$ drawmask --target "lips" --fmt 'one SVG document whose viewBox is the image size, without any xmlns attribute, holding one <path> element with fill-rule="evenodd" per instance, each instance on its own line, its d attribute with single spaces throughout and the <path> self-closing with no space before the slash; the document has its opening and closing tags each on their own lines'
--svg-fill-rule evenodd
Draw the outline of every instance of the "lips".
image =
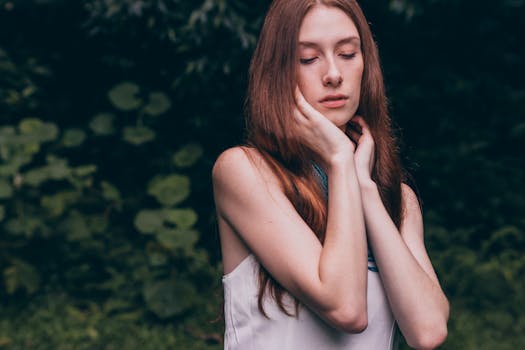
<svg viewBox="0 0 525 350">
<path fill-rule="evenodd" d="M 348 99 L 348 96 L 341 94 L 337 94 L 333 95 L 328 95 L 324 97 L 319 101 L 322 103 L 328 101 L 340 100 L 344 99 L 344 100 Z"/>
<path fill-rule="evenodd" d="M 343 107 L 346 103 L 348 99 L 348 96 L 341 94 L 337 94 L 335 95 L 328 95 L 324 97 L 320 100 L 321 105 L 322 105 L 327 108 L 338 108 Z"/>
</svg>

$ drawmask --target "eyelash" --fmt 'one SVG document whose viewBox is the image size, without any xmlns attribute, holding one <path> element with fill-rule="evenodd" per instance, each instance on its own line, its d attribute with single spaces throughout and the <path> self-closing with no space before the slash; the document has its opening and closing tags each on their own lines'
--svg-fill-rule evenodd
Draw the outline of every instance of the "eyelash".
<svg viewBox="0 0 525 350">
<path fill-rule="evenodd" d="M 346 59 L 353 59 L 357 54 L 358 53 L 354 53 L 350 54 L 342 54 L 340 55 Z"/>
<path fill-rule="evenodd" d="M 300 58 L 300 63 L 304 65 L 310 64 L 318 57 L 313 57 L 315 58 L 301 59 Z M 339 55 L 341 56 L 345 59 L 349 60 L 354 58 L 355 57 L 357 53 L 353 53 L 351 54 L 343 54 Z"/>
<path fill-rule="evenodd" d="M 312 63 L 316 58 L 311 58 L 307 59 L 300 59 L 300 63 L 304 65 Z"/>
</svg>

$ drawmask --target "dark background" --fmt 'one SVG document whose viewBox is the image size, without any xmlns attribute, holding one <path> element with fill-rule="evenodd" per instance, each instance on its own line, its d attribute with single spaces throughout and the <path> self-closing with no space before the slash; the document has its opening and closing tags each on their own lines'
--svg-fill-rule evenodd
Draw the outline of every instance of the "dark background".
<svg viewBox="0 0 525 350">
<path fill-rule="evenodd" d="M 249 60 L 269 1 L 95 0 L 0 0 L 0 349 L 219 349 L 222 345 L 220 262 L 210 177 L 212 164 L 220 151 L 243 141 L 243 106 Z M 452 307 L 446 349 L 516 349 L 525 347 L 525 241 L 524 144 L 525 139 L 524 34 L 525 3 L 519 0 L 380 0 L 360 1 L 379 45 L 393 122 L 402 141 L 403 162 L 414 178 L 423 201 L 426 245 Z"/>
</svg>

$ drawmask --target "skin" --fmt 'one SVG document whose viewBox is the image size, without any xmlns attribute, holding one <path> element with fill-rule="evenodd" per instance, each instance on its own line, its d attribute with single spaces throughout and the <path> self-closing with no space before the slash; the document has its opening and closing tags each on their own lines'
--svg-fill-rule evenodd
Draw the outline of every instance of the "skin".
<svg viewBox="0 0 525 350">
<path fill-rule="evenodd" d="M 343 56 L 350 47 L 338 44 L 341 38 L 358 35 L 355 25 L 343 12 L 335 8 L 317 6 L 306 15 L 300 30 L 300 41 L 316 44 L 298 48 L 298 87 L 295 92 L 297 107 L 294 112 L 297 136 L 316 153 L 327 173 L 329 186 L 327 227 L 325 242 L 322 246 L 316 236 L 298 214 L 282 191 L 278 180 L 255 150 L 248 150 L 256 161 L 254 165 L 240 147 L 228 149 L 218 158 L 213 170 L 214 195 L 217 211 L 225 274 L 231 271 L 248 255 L 253 253 L 258 260 L 280 284 L 332 326 L 348 333 L 359 332 L 365 329 L 368 321 L 366 300 L 367 278 L 367 240 L 371 245 L 394 316 L 409 345 L 419 349 L 433 349 L 443 342 L 446 336 L 449 307 L 424 246 L 422 217 L 417 197 L 408 186 L 402 185 L 402 194 L 407 207 L 400 231 L 396 228 L 383 205 L 376 185 L 370 178 L 374 160 L 374 142 L 364 118 L 354 115 L 359 102 L 359 90 L 363 63 L 360 51 L 351 45 L 356 53 L 352 59 Z M 318 101 L 326 94 L 342 93 L 350 97 L 343 108 L 326 110 Z M 315 60 L 305 65 L 303 59 L 307 56 Z M 350 121 L 355 127 L 345 128 Z"/>
<path fill-rule="evenodd" d="M 363 58 L 360 47 L 360 39 L 358 31 L 354 24 L 344 12 L 334 8 L 319 6 L 308 12 L 303 21 L 299 33 L 299 64 L 297 70 L 298 85 L 307 102 L 329 120 L 344 131 L 350 117 L 354 116 L 359 104 L 361 82 L 364 65 Z M 347 104 L 341 108 L 333 109 L 327 108 L 320 103 L 321 98 L 330 94 L 342 94 L 348 96 Z"/>
</svg>

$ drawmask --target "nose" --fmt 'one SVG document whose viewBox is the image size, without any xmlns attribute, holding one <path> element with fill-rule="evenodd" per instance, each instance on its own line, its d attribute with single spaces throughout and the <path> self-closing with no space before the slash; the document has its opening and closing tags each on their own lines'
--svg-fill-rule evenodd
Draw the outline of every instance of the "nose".
<svg viewBox="0 0 525 350">
<path fill-rule="evenodd" d="M 333 59 L 327 61 L 327 70 L 322 79 L 323 83 L 323 85 L 327 86 L 330 85 L 336 87 L 340 85 L 342 83 L 343 79 L 340 71 Z"/>
</svg>

